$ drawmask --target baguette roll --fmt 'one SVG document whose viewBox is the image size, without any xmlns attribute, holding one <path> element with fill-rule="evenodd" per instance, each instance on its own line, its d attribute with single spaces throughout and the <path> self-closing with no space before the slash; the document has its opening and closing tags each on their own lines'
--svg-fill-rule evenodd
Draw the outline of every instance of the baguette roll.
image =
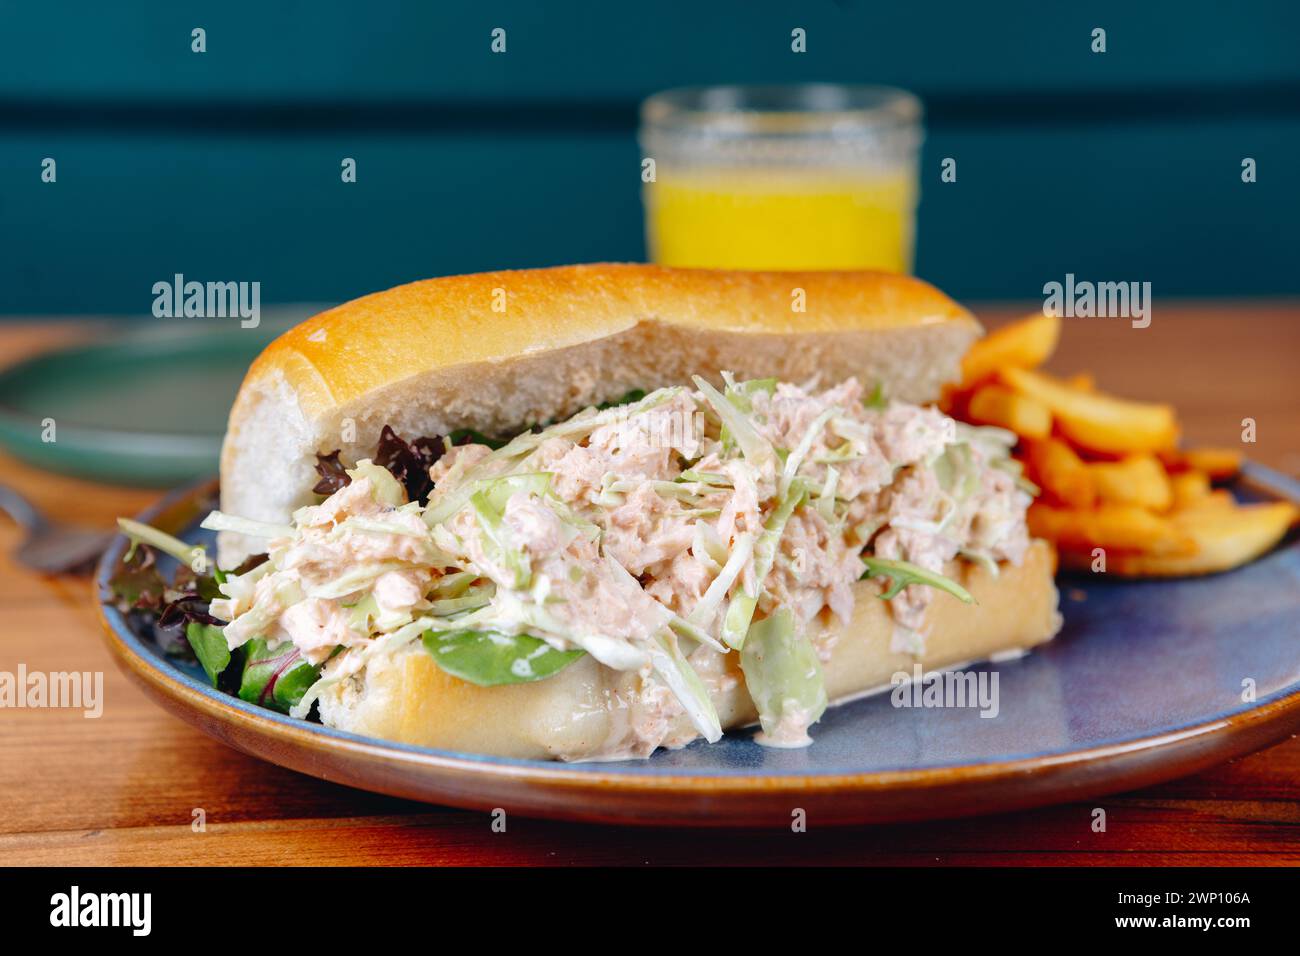
<svg viewBox="0 0 1300 956">
<path fill-rule="evenodd" d="M 463 276 L 419 282 L 363 298 L 323 313 L 276 340 L 252 366 L 233 407 L 221 460 L 221 510 L 258 521 L 285 523 L 295 509 L 314 502 L 316 454 L 337 451 L 350 464 L 371 454 L 385 425 L 408 437 L 442 435 L 468 428 L 490 435 L 511 434 L 531 422 L 562 421 L 588 406 L 619 398 L 632 390 L 690 383 L 692 374 L 720 383 L 720 373 L 830 386 L 852 377 L 904 402 L 935 400 L 943 383 L 957 379 L 961 357 L 981 330 L 969 313 L 931 286 L 910 277 L 870 273 L 748 273 L 600 264 Z M 362 670 L 326 686 L 317 700 L 327 726 L 411 744 L 532 759 L 608 759 L 647 755 L 659 746 L 683 746 L 699 734 L 680 706 L 639 672 L 615 670 L 586 655 L 550 677 L 529 683 L 479 687 L 444 672 L 417 639 L 394 653 L 372 655 Z M 975 597 L 972 606 L 940 593 L 925 611 L 923 649 L 901 650 L 879 581 L 858 582 L 849 621 L 823 610 L 807 632 L 821 662 L 828 697 L 837 702 L 889 686 L 894 674 L 951 667 L 1031 648 L 1059 630 L 1053 551 L 1043 542 L 1032 542 L 1022 562 L 993 569 L 957 559 L 945 571 Z M 701 643 L 690 656 L 724 729 L 750 724 L 757 718 L 736 653 L 722 654 Z M 220 562 L 229 567 L 261 546 L 227 530 L 219 538 Z"/>
</svg>

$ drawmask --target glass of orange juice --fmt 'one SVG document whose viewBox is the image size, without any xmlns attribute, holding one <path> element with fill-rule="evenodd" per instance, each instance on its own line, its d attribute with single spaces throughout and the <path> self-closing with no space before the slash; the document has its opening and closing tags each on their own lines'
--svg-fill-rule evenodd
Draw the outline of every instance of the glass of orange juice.
<svg viewBox="0 0 1300 956">
<path fill-rule="evenodd" d="M 875 269 L 906 273 L 912 268 L 919 154 L 922 132 L 920 103 L 912 94 L 888 87 L 813 84 L 786 86 L 728 86 L 672 90 L 654 95 L 643 103 L 640 139 L 644 154 L 643 173 L 647 239 L 651 260 L 664 265 L 748 269 Z"/>
</svg>

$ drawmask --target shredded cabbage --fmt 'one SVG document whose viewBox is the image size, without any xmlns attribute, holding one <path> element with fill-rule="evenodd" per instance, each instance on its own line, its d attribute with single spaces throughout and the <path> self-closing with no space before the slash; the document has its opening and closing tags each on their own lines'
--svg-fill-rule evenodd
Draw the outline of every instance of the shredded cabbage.
<svg viewBox="0 0 1300 956">
<path fill-rule="evenodd" d="M 675 636 L 670 633 L 655 635 L 648 643 L 648 654 L 651 665 L 655 672 L 665 683 L 683 707 L 692 724 L 709 743 L 715 742 L 722 737 L 721 724 L 706 687 L 679 649 Z"/>
<path fill-rule="evenodd" d="M 828 703 L 823 674 L 816 652 L 808 638 L 796 628 L 792 611 L 783 607 L 750 627 L 740 660 L 747 688 L 756 706 L 767 744 L 778 746 L 802 746 L 808 743 L 807 728 L 821 717 Z"/>
<path fill-rule="evenodd" d="M 739 535 L 734 544 L 731 554 L 698 603 L 688 616 L 689 621 L 698 626 L 707 626 L 714 618 L 730 590 L 753 555 L 754 549 L 754 536 L 746 533 Z"/>
<path fill-rule="evenodd" d="M 800 478 L 795 480 L 768 519 L 755 545 L 754 566 L 755 592 L 750 595 L 742 591 L 731 603 L 724 621 L 722 637 L 725 643 L 737 650 L 742 648 L 754 613 L 764 592 L 764 583 L 772 567 L 779 544 L 791 514 L 808 496 L 806 480 Z"/>
<path fill-rule="evenodd" d="M 740 409 L 703 378 L 695 375 L 693 381 L 735 440 L 746 460 L 757 469 L 764 470 L 774 465 L 775 453 L 770 443 L 763 437 Z"/>
<path fill-rule="evenodd" d="M 292 526 L 254 520 L 226 514 L 215 509 L 201 522 L 200 527 L 208 530 L 232 532 L 258 538 L 273 539 L 290 537 L 295 533 Z"/>
</svg>

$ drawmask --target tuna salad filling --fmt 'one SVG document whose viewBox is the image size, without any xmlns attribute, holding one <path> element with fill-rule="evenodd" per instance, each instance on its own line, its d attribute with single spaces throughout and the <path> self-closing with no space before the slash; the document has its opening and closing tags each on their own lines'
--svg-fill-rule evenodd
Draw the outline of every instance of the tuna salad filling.
<svg viewBox="0 0 1300 956">
<path fill-rule="evenodd" d="M 658 701 L 658 717 L 686 715 L 694 732 L 714 742 L 722 730 L 709 694 L 722 655 L 736 653 L 769 746 L 802 746 L 828 703 L 821 670 L 834 642 L 816 622 L 851 619 L 858 580 L 875 579 L 894 621 L 894 650 L 923 652 L 927 610 L 940 591 L 967 602 L 971 595 L 942 572 L 956 557 L 983 564 L 1020 563 L 1029 544 L 1025 516 L 1032 490 L 1009 455 L 1013 434 L 961 424 L 934 409 L 888 400 L 852 379 L 823 389 L 766 379 L 739 381 L 724 373 L 720 390 L 702 378 L 525 432 L 501 445 L 475 435 L 405 444 L 385 429 L 388 451 L 345 469 L 334 454 L 321 456 L 323 501 L 297 510 L 288 525 L 268 525 L 213 511 L 203 527 L 263 538 L 268 560 L 219 577 L 203 623 L 206 644 L 189 641 L 208 671 L 241 650 L 267 674 L 253 687 L 299 717 L 333 684 L 363 680 L 368 661 L 415 646 L 456 677 L 484 686 L 545 680 L 585 655 L 636 680 L 640 699 Z M 663 719 L 647 722 L 637 753 L 686 742 L 666 737 Z"/>
</svg>

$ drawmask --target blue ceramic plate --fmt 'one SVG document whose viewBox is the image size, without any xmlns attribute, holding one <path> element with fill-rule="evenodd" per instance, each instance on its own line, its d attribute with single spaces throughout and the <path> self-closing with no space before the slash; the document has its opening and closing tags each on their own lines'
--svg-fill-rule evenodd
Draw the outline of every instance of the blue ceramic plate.
<svg viewBox="0 0 1300 956">
<path fill-rule="evenodd" d="M 998 674 L 1000 714 L 988 720 L 972 708 L 895 709 L 886 693 L 832 709 L 814 729 L 814 746 L 794 752 L 762 748 L 744 730 L 712 745 L 701 742 L 642 761 L 574 765 L 506 759 L 392 744 L 277 715 L 212 690 L 197 667 L 171 660 L 111 607 L 102 612 L 110 645 L 124 668 L 178 716 L 245 752 L 309 774 L 384 793 L 439 803 L 570 819 L 680 825 L 788 825 L 796 808 L 822 823 L 858 823 L 935 818 L 1003 811 L 1131 789 L 1192 772 L 1281 740 L 1300 729 L 1300 543 L 1293 534 L 1274 552 L 1245 568 L 1212 577 L 1163 581 L 1128 581 L 1091 575 L 1060 578 L 1065 627 L 1055 641 L 1019 660 L 976 668 Z M 212 504 L 215 483 L 174 496 L 141 518 L 192 541 L 205 539 L 196 522 Z M 1300 498 L 1300 484 L 1253 465 L 1236 490 L 1243 499 Z M 126 544 L 119 539 L 99 567 L 100 588 Z"/>
<path fill-rule="evenodd" d="M 107 482 L 169 488 L 209 475 L 216 468 L 230 406 L 250 363 L 276 336 L 311 314 L 311 307 L 281 307 L 264 315 L 257 327 L 245 329 L 235 320 L 198 319 L 124 322 L 103 329 L 95 342 L 39 354 L 0 371 L 0 446 L 38 468 Z M 45 424 L 50 419 L 57 423 L 57 441 L 48 441 Z"/>
</svg>

